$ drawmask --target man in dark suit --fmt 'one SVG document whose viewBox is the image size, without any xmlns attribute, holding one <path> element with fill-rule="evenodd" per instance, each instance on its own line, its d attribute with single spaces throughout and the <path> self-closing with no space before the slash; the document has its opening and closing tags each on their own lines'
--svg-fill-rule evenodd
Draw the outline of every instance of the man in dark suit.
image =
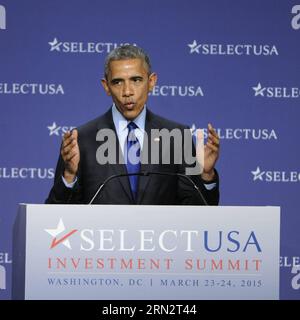
<svg viewBox="0 0 300 320">
<path fill-rule="evenodd" d="M 154 114 L 146 107 L 148 95 L 155 85 L 157 80 L 157 75 L 151 71 L 150 59 L 142 49 L 135 46 L 126 45 L 115 49 L 107 56 L 105 64 L 105 77 L 101 82 L 107 94 L 112 97 L 113 105 L 105 114 L 74 130 L 65 134 L 61 148 L 61 153 L 57 165 L 54 184 L 45 203 L 61 204 L 66 203 L 89 203 L 92 198 L 94 204 L 117 204 L 176 205 L 181 204 L 202 205 L 206 203 L 194 187 L 198 188 L 208 204 L 217 206 L 219 199 L 219 181 L 217 172 L 214 167 L 219 155 L 219 138 L 212 126 L 208 125 L 208 140 L 203 150 L 203 158 L 202 171 L 187 178 L 182 177 L 191 166 L 178 150 L 186 150 L 185 140 L 172 140 L 167 151 L 163 146 L 159 132 L 176 130 L 184 135 L 189 128 Z M 107 182 L 99 194 L 93 199 L 97 190 L 102 183 L 111 176 L 125 174 L 114 178 Z M 200 161 L 199 151 L 192 145 L 191 154 Z M 115 150 L 116 160 L 122 160 L 114 162 L 108 153 Z M 154 163 L 151 157 L 154 153 L 154 148 L 159 160 Z M 143 176 L 134 175 L 139 172 L 157 173 Z M 105 140 L 103 136 L 108 129 L 115 137 L 107 135 Z M 169 156 L 169 162 L 163 161 L 166 151 Z M 131 150 L 136 158 L 134 162 L 129 156 Z M 126 177 L 127 173 L 134 174 Z M 104 146 L 108 146 L 104 153 Z"/>
</svg>

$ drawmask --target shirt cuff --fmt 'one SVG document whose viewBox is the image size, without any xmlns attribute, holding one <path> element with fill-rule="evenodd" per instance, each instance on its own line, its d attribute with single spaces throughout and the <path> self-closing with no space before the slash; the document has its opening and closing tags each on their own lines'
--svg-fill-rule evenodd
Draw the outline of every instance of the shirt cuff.
<svg viewBox="0 0 300 320">
<path fill-rule="evenodd" d="M 77 181 L 77 177 L 75 177 L 75 179 L 72 183 L 68 183 L 62 175 L 62 179 L 64 184 L 67 188 L 73 188 L 75 184 Z"/>
<path fill-rule="evenodd" d="M 217 183 L 211 183 L 209 184 L 204 184 L 204 185 L 207 190 L 211 190 L 216 187 Z"/>
</svg>

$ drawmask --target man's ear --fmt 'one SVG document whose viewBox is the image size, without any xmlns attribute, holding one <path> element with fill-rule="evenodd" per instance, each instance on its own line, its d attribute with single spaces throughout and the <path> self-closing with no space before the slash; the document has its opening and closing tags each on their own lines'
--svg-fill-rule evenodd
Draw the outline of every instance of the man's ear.
<svg viewBox="0 0 300 320">
<path fill-rule="evenodd" d="M 149 77 L 149 92 L 151 92 L 156 84 L 157 80 L 157 74 L 155 73 L 151 73 Z"/>
<path fill-rule="evenodd" d="M 101 83 L 107 95 L 110 96 L 111 94 L 108 84 L 108 81 L 104 78 L 102 78 L 101 81 Z"/>
</svg>

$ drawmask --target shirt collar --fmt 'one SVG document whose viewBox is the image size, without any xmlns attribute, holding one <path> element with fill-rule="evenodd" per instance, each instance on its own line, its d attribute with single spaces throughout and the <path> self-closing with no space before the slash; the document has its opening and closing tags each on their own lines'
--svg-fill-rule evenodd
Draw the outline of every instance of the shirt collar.
<svg viewBox="0 0 300 320">
<path fill-rule="evenodd" d="M 124 131 L 126 129 L 129 122 L 120 112 L 115 105 L 116 104 L 113 104 L 112 109 L 112 114 L 113 120 L 117 133 Z M 143 109 L 139 115 L 133 120 L 132 120 L 142 132 L 143 132 L 145 128 L 146 112 L 146 104 Z"/>
</svg>

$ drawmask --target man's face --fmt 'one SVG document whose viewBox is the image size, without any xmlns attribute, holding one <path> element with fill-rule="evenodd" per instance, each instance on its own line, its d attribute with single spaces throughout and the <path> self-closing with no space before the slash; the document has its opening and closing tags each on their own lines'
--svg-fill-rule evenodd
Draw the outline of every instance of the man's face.
<svg viewBox="0 0 300 320">
<path fill-rule="evenodd" d="M 109 71 L 106 79 L 102 79 L 102 84 L 107 94 L 111 96 L 116 106 L 126 119 L 131 120 L 136 118 L 142 110 L 147 100 L 149 91 L 152 90 L 156 83 L 157 77 L 155 73 L 152 73 L 149 77 L 145 63 L 140 59 L 129 59 L 127 60 L 121 60 L 111 61 L 109 65 Z"/>
</svg>

